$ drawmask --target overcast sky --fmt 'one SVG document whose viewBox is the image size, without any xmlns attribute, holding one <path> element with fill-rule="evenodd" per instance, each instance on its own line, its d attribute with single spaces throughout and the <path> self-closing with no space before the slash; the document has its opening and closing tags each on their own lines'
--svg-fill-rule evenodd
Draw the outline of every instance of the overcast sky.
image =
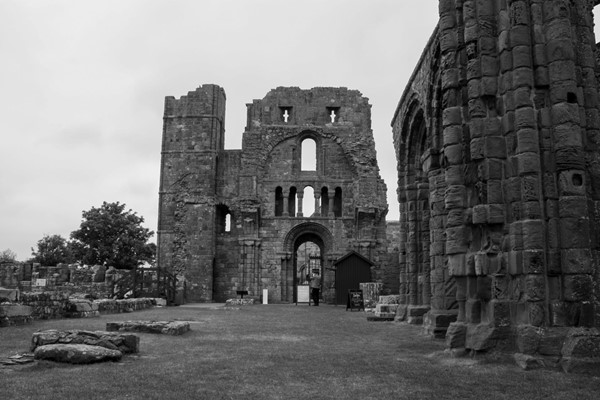
<svg viewBox="0 0 600 400">
<path fill-rule="evenodd" d="M 396 165 L 390 123 L 397 104 L 414 67 L 437 22 L 437 1 L 377 0 L 205 0 L 173 1 L 144 0 L 92 1 L 0 0 L 0 131 L 3 139 L 0 148 L 0 250 L 12 249 L 21 261 L 31 257 L 31 249 L 45 235 L 59 234 L 66 238 L 80 225 L 82 211 L 101 205 L 103 201 L 124 203 L 146 219 L 145 226 L 156 232 L 162 119 L 165 95 L 179 97 L 207 82 L 221 85 L 227 94 L 226 149 L 240 149 L 246 114 L 246 104 L 264 97 L 270 89 L 280 86 L 298 86 L 306 90 L 318 86 L 343 86 L 361 91 L 372 103 L 372 123 L 382 177 L 388 186 L 389 220 L 398 220 L 396 193 Z"/>
</svg>

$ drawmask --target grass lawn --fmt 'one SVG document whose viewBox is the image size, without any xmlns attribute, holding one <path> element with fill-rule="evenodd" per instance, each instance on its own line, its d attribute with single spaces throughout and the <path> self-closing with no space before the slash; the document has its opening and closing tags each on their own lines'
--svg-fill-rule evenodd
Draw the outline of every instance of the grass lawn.
<svg viewBox="0 0 600 400">
<path fill-rule="evenodd" d="M 128 320 L 190 320 L 192 330 L 181 336 L 141 334 L 140 354 L 124 356 L 121 362 L 77 366 L 43 362 L 17 367 L 0 367 L 0 399 L 351 399 L 600 399 L 600 378 L 549 371 L 523 371 L 514 365 L 485 362 L 443 356 L 444 343 L 421 336 L 419 327 L 389 322 L 368 322 L 364 313 L 345 311 L 345 307 L 326 305 L 311 307 L 304 305 L 260 305 L 231 309 L 219 305 L 187 306 L 160 308 L 128 314 L 105 315 L 98 318 L 37 321 L 28 326 L 0 328 L 0 358 L 28 351 L 32 331 L 48 329 L 71 329 L 104 330 L 106 322 Z"/>
</svg>

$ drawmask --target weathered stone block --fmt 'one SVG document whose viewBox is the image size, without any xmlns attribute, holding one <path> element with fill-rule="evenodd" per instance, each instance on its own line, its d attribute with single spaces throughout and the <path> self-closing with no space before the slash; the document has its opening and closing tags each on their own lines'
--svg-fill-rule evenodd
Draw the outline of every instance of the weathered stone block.
<svg viewBox="0 0 600 400">
<path fill-rule="evenodd" d="M 590 248 L 567 248 L 561 250 L 561 269 L 564 274 L 592 274 L 594 269 L 592 262 L 592 256 Z"/>
<path fill-rule="evenodd" d="M 516 338 L 516 344 L 517 348 L 520 353 L 529 354 L 535 354 L 538 350 L 540 342 L 540 338 L 541 334 L 539 328 L 528 325 L 521 325 L 517 327 Z"/>
<path fill-rule="evenodd" d="M 93 346 L 98 346 L 113 350 L 117 350 L 123 353 L 137 353 L 139 350 L 139 337 L 132 334 L 122 334 L 100 331 L 69 330 L 69 331 L 47 330 L 33 333 L 30 350 L 33 351 L 37 348 L 46 346 L 52 344 L 83 344 Z"/>
<path fill-rule="evenodd" d="M 517 365 L 524 370 L 531 370 L 543 368 L 545 366 L 542 360 L 537 357 L 527 354 L 515 353 L 513 357 Z"/>
<path fill-rule="evenodd" d="M 564 290 L 563 294 L 566 301 L 589 301 L 591 298 L 593 285 L 592 276 L 585 274 L 581 274 L 577 275 L 564 275 Z"/>
<path fill-rule="evenodd" d="M 465 302 L 465 309 L 466 321 L 470 323 L 477 323 L 481 322 L 481 301 L 477 300 L 470 299 Z"/>
<path fill-rule="evenodd" d="M 482 324 L 476 325 L 468 325 L 465 343 L 465 348 L 477 351 L 487 350 L 496 347 L 503 347 L 509 342 L 510 336 L 510 329 L 504 328 L 500 328 Z"/>
<path fill-rule="evenodd" d="M 179 321 L 126 321 L 122 322 L 110 322 L 106 324 L 106 331 L 119 331 L 136 332 L 153 333 L 173 335 L 181 335 L 190 330 L 190 326 L 189 322 Z"/>
<path fill-rule="evenodd" d="M 446 346 L 451 349 L 464 348 L 466 343 L 467 329 L 467 325 L 463 323 L 459 322 L 452 322 L 448 327 L 446 334 Z"/>
<path fill-rule="evenodd" d="M 98 346 L 79 344 L 49 344 L 35 349 L 34 354 L 36 359 L 46 360 L 74 364 L 87 364 L 108 361 L 119 361 L 122 357 L 122 352 Z"/>
<path fill-rule="evenodd" d="M 457 317 L 457 310 L 431 310 L 423 316 L 423 324 L 424 330 L 426 335 L 429 335 L 439 339 L 445 338 L 448 327 L 451 323 L 456 321 Z"/>
<path fill-rule="evenodd" d="M 506 145 L 505 141 L 503 137 L 495 136 L 485 136 L 485 148 L 484 152 L 486 157 L 503 159 L 506 158 Z"/>
</svg>

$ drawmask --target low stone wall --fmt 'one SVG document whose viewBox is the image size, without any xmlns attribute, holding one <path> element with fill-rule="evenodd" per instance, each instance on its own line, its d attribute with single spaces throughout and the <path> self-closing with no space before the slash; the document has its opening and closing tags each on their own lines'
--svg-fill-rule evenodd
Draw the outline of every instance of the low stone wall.
<svg viewBox="0 0 600 400">
<path fill-rule="evenodd" d="M 21 299 L 20 304 L 31 307 L 31 317 L 35 319 L 74 318 L 94 317 L 103 314 L 121 313 L 142 310 L 156 306 L 156 300 L 152 298 L 140 298 L 116 300 L 108 299 L 91 300 L 77 297 L 73 297 L 67 292 L 47 291 L 49 292 L 41 292 L 21 293 Z"/>
<path fill-rule="evenodd" d="M 94 300 L 94 303 L 98 305 L 98 311 L 102 314 L 110 314 L 130 312 L 146 309 L 157 305 L 156 299 L 152 298 L 134 298 L 132 299 L 123 299 L 119 300 L 105 299 Z"/>
<path fill-rule="evenodd" d="M 51 319 L 64 317 L 68 310 L 69 298 L 69 294 L 64 292 L 47 291 L 49 292 L 25 292 L 21 293 L 21 299 L 20 304 L 30 306 L 32 310 L 31 316 L 35 319 Z"/>
</svg>

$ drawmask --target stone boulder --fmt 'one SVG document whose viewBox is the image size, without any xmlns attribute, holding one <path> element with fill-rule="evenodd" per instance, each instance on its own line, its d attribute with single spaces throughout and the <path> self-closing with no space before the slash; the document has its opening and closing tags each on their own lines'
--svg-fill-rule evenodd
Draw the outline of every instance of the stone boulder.
<svg viewBox="0 0 600 400">
<path fill-rule="evenodd" d="M 47 360 L 66 363 L 77 364 L 87 364 L 108 361 L 119 361 L 123 355 L 120 351 L 98 346 L 83 344 L 49 344 L 43 346 L 37 347 L 34 352 L 35 359 L 42 360 Z"/>
<path fill-rule="evenodd" d="M 139 350 L 139 337 L 133 334 L 124 334 L 101 331 L 93 331 L 73 330 L 67 331 L 47 330 L 33 333 L 30 350 L 33 351 L 40 347 L 44 347 L 53 344 L 82 344 L 101 347 L 111 350 L 116 350 L 122 353 L 137 353 Z"/>
<path fill-rule="evenodd" d="M 161 334 L 176 335 L 181 335 L 190 330 L 190 326 L 189 322 L 177 321 L 127 321 L 123 322 L 110 322 L 106 324 L 106 331 L 122 331 L 137 332 Z"/>
</svg>

